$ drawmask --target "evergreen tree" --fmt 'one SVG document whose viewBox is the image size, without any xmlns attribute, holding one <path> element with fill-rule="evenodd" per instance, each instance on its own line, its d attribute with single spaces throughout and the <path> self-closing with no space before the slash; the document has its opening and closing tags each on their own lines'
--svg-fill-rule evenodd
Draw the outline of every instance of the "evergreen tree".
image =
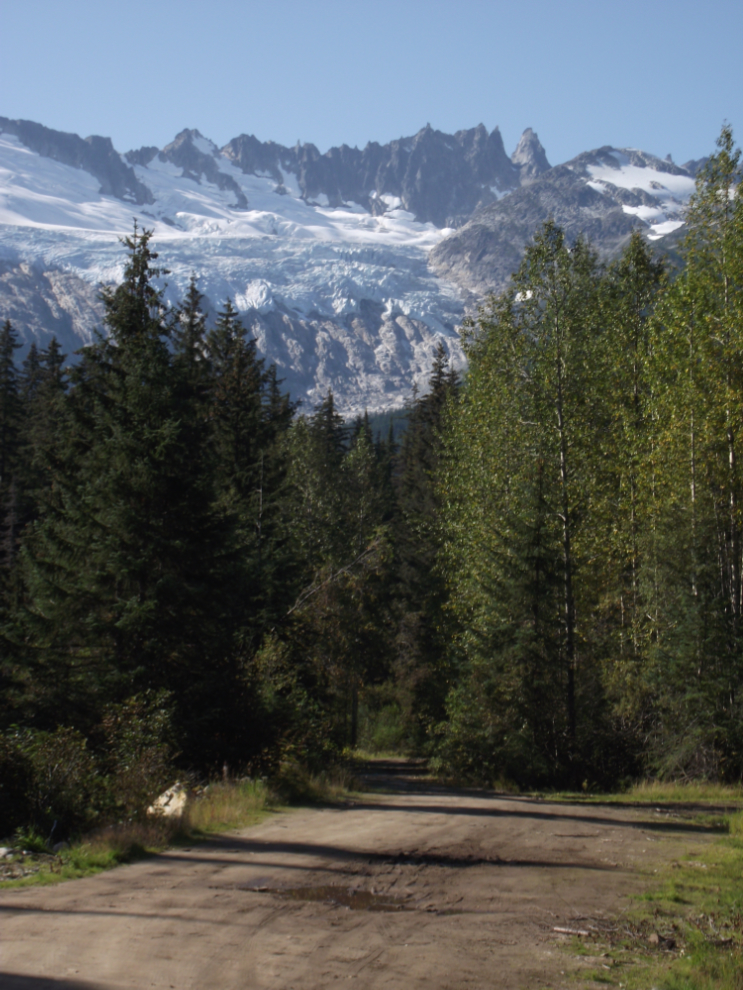
<svg viewBox="0 0 743 990">
<path fill-rule="evenodd" d="M 18 370 L 15 364 L 14 353 L 20 346 L 17 333 L 10 321 L 6 319 L 0 332 L 0 504 L 2 508 L 0 536 L 0 560 L 6 576 L 15 558 L 19 526 L 19 505 L 18 476 L 20 441 L 22 426 L 22 408 Z"/>
<path fill-rule="evenodd" d="M 425 732 L 444 718 L 444 705 L 448 684 L 443 640 L 442 607 L 445 594 L 443 581 L 436 565 L 438 551 L 441 504 L 437 487 L 447 409 L 456 399 L 459 386 L 458 374 L 450 369 L 448 355 L 440 342 L 435 355 L 427 391 L 422 394 L 415 391 L 408 412 L 407 428 L 403 436 L 394 469 L 398 508 L 394 521 L 395 569 L 395 609 L 397 617 L 396 653 L 396 676 L 413 734 L 421 740 Z M 391 423 L 389 445 L 395 444 Z"/>
<path fill-rule="evenodd" d="M 239 692 L 231 636 L 234 626 L 229 543 L 223 516 L 213 513 L 212 472 L 182 405 L 182 394 L 169 344 L 170 330 L 155 279 L 161 274 L 149 245 L 150 232 L 136 230 L 125 242 L 129 255 L 123 284 L 103 294 L 109 336 L 84 349 L 68 401 L 70 428 L 63 459 L 57 461 L 51 497 L 26 544 L 25 568 L 29 597 L 25 625 L 37 662 L 37 677 L 47 685 L 46 704 L 52 708 L 63 694 L 69 717 L 84 726 L 104 704 L 144 689 L 167 689 L 175 692 L 182 748 L 203 763 L 219 757 L 235 727 L 227 716 Z"/>
</svg>

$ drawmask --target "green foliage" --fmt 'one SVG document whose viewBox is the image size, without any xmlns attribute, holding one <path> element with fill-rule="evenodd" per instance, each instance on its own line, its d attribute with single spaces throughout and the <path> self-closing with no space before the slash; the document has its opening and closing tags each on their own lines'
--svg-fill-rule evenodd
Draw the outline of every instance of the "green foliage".
<svg viewBox="0 0 743 990">
<path fill-rule="evenodd" d="M 110 802 L 117 817 L 122 815 L 127 819 L 142 818 L 156 797 L 173 782 L 173 704 L 171 693 L 162 690 L 128 698 L 120 704 L 109 706 L 103 716 L 100 729 L 104 742 L 106 763 L 109 771 L 106 783 Z"/>
<path fill-rule="evenodd" d="M 76 729 L 62 727 L 53 732 L 19 729 L 7 735 L 4 743 L 6 750 L 14 750 L 19 760 L 25 764 L 27 775 L 24 788 L 24 794 L 34 826 L 48 833 L 53 829 L 58 837 L 88 825 L 93 821 L 95 803 L 100 791 L 101 782 L 96 761 L 88 746 L 86 738 Z"/>
<path fill-rule="evenodd" d="M 470 376 L 447 436 L 440 489 L 445 506 L 441 560 L 449 589 L 450 653 L 456 674 L 441 732 L 440 757 L 459 773 L 527 782 L 589 779 L 604 785 L 646 766 L 665 776 L 740 778 L 743 768 L 741 704 L 741 498 L 739 438 L 743 432 L 743 206 L 737 191 L 740 158 L 726 127 L 690 206 L 684 269 L 671 284 L 638 234 L 632 237 L 622 257 L 603 271 L 580 240 L 569 247 L 560 231 L 548 223 L 529 248 L 510 289 L 470 326 Z"/>
<path fill-rule="evenodd" d="M 454 621 L 452 640 L 459 681 L 451 696 L 442 752 L 455 771 L 492 779 L 502 776 L 521 782 L 566 779 L 579 776 L 603 706 L 586 625 L 596 605 L 592 545 L 593 502 L 589 497 L 599 463 L 594 441 L 604 423 L 594 357 L 601 331 L 598 300 L 600 278 L 593 255 L 580 240 L 570 249 L 559 230 L 548 223 L 527 252 L 511 291 L 482 313 L 470 346 L 471 373 L 448 436 L 441 490 L 447 508 L 443 559 L 450 590 L 449 609 Z"/>
</svg>

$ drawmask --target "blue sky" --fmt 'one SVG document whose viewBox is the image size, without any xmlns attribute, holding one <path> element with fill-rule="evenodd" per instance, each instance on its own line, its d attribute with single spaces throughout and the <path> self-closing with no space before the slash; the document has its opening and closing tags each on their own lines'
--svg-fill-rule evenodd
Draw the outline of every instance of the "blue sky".
<svg viewBox="0 0 743 990">
<path fill-rule="evenodd" d="M 412 134 L 427 123 L 448 132 L 480 123 L 500 127 L 509 153 L 527 125 L 536 129 L 552 164 L 599 145 L 634 146 L 681 162 L 710 152 L 724 119 L 743 137 L 743 2 L 739 0 L 593 0 L 260 0 L 124 0 L 0 0 L 0 115 L 32 119 L 61 130 L 109 135 L 120 152 L 145 144 L 164 145 L 183 127 L 196 127 L 220 145 L 242 132 L 288 144 L 310 140 L 323 151 L 334 144 L 361 145 Z"/>
</svg>

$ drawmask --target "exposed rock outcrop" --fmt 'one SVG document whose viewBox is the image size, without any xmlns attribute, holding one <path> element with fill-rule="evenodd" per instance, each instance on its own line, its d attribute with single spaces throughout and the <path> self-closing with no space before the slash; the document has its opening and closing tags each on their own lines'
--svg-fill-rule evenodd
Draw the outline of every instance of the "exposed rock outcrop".
<svg viewBox="0 0 743 990">
<path fill-rule="evenodd" d="M 56 336 L 66 350 L 73 350 L 91 341 L 93 328 L 101 326 L 104 312 L 97 287 L 69 272 L 51 269 L 42 272 L 25 262 L 14 264 L 0 262 L 0 313 L 3 319 L 9 319 L 22 333 L 26 344 L 35 341 L 39 347 L 47 346 L 52 336 Z"/>
<path fill-rule="evenodd" d="M 527 185 L 540 175 L 548 171 L 551 167 L 547 159 L 545 151 L 539 140 L 537 135 L 531 128 L 527 128 L 523 133 L 518 145 L 511 158 L 512 163 L 518 168 L 521 184 Z"/>
</svg>

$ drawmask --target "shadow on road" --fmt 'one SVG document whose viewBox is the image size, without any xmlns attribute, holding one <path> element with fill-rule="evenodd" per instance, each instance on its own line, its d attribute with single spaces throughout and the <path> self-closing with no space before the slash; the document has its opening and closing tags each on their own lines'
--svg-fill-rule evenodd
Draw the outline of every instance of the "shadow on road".
<svg viewBox="0 0 743 990">
<path fill-rule="evenodd" d="M 102 990 L 100 984 L 71 980 L 46 977 L 28 976 L 7 973 L 0 971 L 0 987 L 4 990 Z"/>
</svg>

